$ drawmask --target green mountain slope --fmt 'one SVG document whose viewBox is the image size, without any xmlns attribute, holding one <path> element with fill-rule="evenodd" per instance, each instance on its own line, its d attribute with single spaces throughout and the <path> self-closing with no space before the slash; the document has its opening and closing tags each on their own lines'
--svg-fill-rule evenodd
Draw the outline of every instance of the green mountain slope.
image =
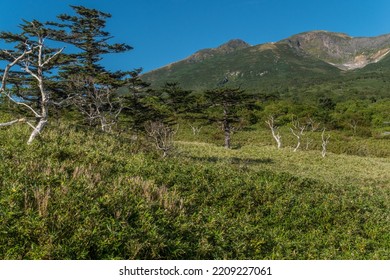
<svg viewBox="0 0 390 280">
<path fill-rule="evenodd" d="M 313 31 L 295 35 L 278 42 L 251 46 L 240 40 L 233 40 L 217 48 L 202 50 L 186 59 L 147 73 L 142 76 L 144 80 L 151 83 L 154 88 L 160 86 L 167 82 L 178 82 L 185 88 L 195 90 L 211 89 L 218 86 L 221 81 L 228 81 L 230 86 L 241 86 L 242 88 L 259 91 L 276 91 L 283 92 L 290 91 L 290 94 L 301 94 L 307 92 L 316 92 L 317 96 L 329 95 L 343 95 L 344 91 L 352 92 L 356 95 L 360 95 L 366 92 L 382 96 L 388 96 L 388 86 L 385 77 L 390 70 L 390 56 L 386 55 L 390 52 L 390 34 L 376 37 L 364 37 L 354 38 L 345 34 L 322 31 Z"/>
<path fill-rule="evenodd" d="M 292 48 L 286 43 L 282 43 L 258 45 L 241 49 L 225 54 L 219 53 L 198 62 L 188 59 L 181 61 L 145 74 L 143 78 L 154 86 L 159 86 L 168 81 L 179 81 L 184 87 L 194 89 L 202 89 L 216 87 L 221 80 L 228 79 L 231 85 L 240 85 L 246 88 L 250 88 L 267 87 L 274 84 L 282 79 L 285 85 L 296 84 L 298 77 L 299 82 L 310 83 L 320 80 L 332 78 L 338 76 L 341 71 L 337 68 L 321 60 L 307 55 Z"/>
</svg>

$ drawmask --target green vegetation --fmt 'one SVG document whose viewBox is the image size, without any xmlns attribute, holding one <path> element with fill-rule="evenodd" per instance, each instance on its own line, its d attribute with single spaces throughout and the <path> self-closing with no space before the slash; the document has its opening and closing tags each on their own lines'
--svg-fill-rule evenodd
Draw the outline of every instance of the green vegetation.
<svg viewBox="0 0 390 280">
<path fill-rule="evenodd" d="M 60 23 L 23 22 L 30 33 L 14 34 L 0 31 L 0 40 L 14 44 L 14 50 L 0 51 L 0 58 L 9 62 L 2 74 L 0 112 L 0 259 L 390 259 L 390 104 L 387 77 L 390 67 L 388 58 L 362 69 L 345 73 L 319 59 L 304 55 L 285 42 L 251 47 L 237 40 L 213 50 L 204 50 L 187 61 L 172 65 L 172 76 L 156 71 L 148 76 L 162 79 L 151 86 L 140 77 L 141 70 L 109 73 L 98 62 L 103 54 L 131 50 L 127 44 L 109 44 L 110 36 L 104 29 L 109 14 L 73 5 L 74 15 L 59 15 Z M 73 45 L 80 53 L 67 53 L 46 46 L 54 41 Z M 280 147 L 276 147 L 270 131 L 280 136 Z M 26 73 L 15 71 L 15 65 L 24 67 Z M 169 79 L 181 78 L 182 85 Z"/>
<path fill-rule="evenodd" d="M 70 128 L 59 123 L 59 128 L 51 127 L 41 141 L 27 147 L 21 139 L 28 133 L 24 127 L 15 127 L 0 131 L 2 141 L 0 147 L 0 214 L 0 254 L 3 259 L 388 259 L 390 255 L 389 201 L 390 165 L 388 158 L 380 159 L 331 154 L 323 160 L 317 152 L 292 153 L 288 148 L 280 150 L 267 146 L 255 145 L 229 150 L 218 145 L 193 142 L 178 142 L 178 153 L 162 161 L 158 155 L 147 151 L 151 148 L 128 138 Z"/>
</svg>

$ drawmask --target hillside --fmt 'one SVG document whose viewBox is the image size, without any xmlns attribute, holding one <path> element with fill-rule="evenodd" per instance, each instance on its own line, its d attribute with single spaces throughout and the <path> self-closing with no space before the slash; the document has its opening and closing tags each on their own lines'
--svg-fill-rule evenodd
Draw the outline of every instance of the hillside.
<svg viewBox="0 0 390 280">
<path fill-rule="evenodd" d="M 288 146 L 278 151 L 275 147 L 253 144 L 238 150 L 228 150 L 213 143 L 178 141 L 179 154 L 163 160 L 123 135 L 119 138 L 105 134 L 82 131 L 63 124 L 43 135 L 43 141 L 29 146 L 23 144 L 23 136 L 28 132 L 26 127 L 12 127 L 10 131 L 0 130 L 0 135 L 5 141 L 0 142 L 0 255 L 2 259 L 384 259 L 390 258 L 389 237 L 389 161 L 384 158 L 375 158 L 333 154 L 323 159 L 318 151 L 301 151 L 293 154 Z"/>
<path fill-rule="evenodd" d="M 189 89 L 198 90 L 216 87 L 221 80 L 228 80 L 231 86 L 241 86 L 248 89 L 265 90 L 298 86 L 302 89 L 323 83 L 353 80 L 365 75 L 364 67 L 371 66 L 371 72 L 378 67 L 387 68 L 386 63 L 380 63 L 390 51 L 390 34 L 376 37 L 364 37 L 354 38 L 345 34 L 322 31 L 313 31 L 295 35 L 275 43 L 269 43 L 252 46 L 240 40 L 233 40 L 214 49 L 208 49 L 202 50 L 185 59 L 162 68 L 144 74 L 143 78 L 155 87 L 160 86 L 168 81 L 178 82 L 184 87 Z"/>
</svg>

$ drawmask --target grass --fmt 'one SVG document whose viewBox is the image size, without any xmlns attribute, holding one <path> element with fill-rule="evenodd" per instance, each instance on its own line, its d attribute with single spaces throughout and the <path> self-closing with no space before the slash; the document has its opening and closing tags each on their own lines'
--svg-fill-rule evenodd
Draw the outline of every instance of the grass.
<svg viewBox="0 0 390 280">
<path fill-rule="evenodd" d="M 316 150 L 293 153 L 289 148 L 279 150 L 267 145 L 244 145 L 240 148 L 227 150 L 212 143 L 177 141 L 178 153 L 162 160 L 158 154 L 150 151 L 151 146 L 141 139 L 135 140 L 125 135 L 116 137 L 62 125 L 58 128 L 49 127 L 40 140 L 30 146 L 24 145 L 28 127 L 14 127 L 0 130 L 0 259 L 390 259 L 390 214 L 389 158 L 372 158 L 330 153 L 324 160 Z"/>
<path fill-rule="evenodd" d="M 386 187 L 390 186 L 390 160 L 386 158 L 363 157 L 340 154 L 328 153 L 326 157 L 322 158 L 320 151 L 313 150 L 292 152 L 292 148 L 283 148 L 279 150 L 272 146 L 266 146 L 246 145 L 239 149 L 228 150 L 222 147 L 211 144 L 192 142 L 178 142 L 179 148 L 187 155 L 195 160 L 234 163 L 254 171 L 267 170 L 279 173 L 284 172 L 303 178 L 318 180 L 324 183 L 339 184 L 349 184 L 363 186 L 367 186 Z"/>
</svg>

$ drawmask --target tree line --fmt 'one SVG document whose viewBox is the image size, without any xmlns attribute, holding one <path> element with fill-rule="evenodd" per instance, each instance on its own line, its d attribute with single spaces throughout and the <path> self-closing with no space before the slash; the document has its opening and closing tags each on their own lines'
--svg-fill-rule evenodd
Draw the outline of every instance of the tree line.
<svg viewBox="0 0 390 280">
<path fill-rule="evenodd" d="M 199 120 L 205 123 L 219 123 L 224 136 L 224 147 L 231 148 L 231 135 L 236 129 L 248 124 L 253 124 L 265 119 L 277 142 L 276 124 L 283 125 L 292 122 L 291 131 L 298 140 L 298 149 L 302 132 L 299 123 L 317 120 L 330 127 L 345 129 L 349 126 L 356 135 L 359 127 L 366 126 L 371 122 L 385 122 L 387 117 L 374 112 L 360 113 L 367 110 L 365 103 L 354 102 L 339 104 L 334 103 L 330 98 L 322 98 L 313 106 L 306 104 L 299 106 L 290 101 L 283 100 L 269 94 L 249 93 L 238 87 L 230 87 L 225 83 L 218 84 L 214 89 L 199 93 L 183 89 L 177 82 L 168 82 L 160 89 L 153 89 L 141 77 L 142 68 L 123 71 L 111 71 L 102 66 L 101 61 L 104 55 L 127 52 L 133 49 L 130 45 L 123 43 L 110 43 L 113 37 L 106 29 L 106 22 L 112 15 L 82 6 L 71 6 L 73 14 L 59 14 L 57 20 L 44 22 L 23 20 L 18 33 L 0 31 L 0 40 L 10 48 L 0 50 L 0 59 L 7 63 L 1 74 L 0 100 L 2 108 L 9 110 L 14 119 L 1 123 L 0 127 L 9 126 L 22 123 L 31 127 L 31 134 L 26 143 L 30 144 L 40 135 L 51 118 L 75 116 L 79 122 L 109 133 L 125 128 L 146 134 L 166 156 L 172 148 L 171 142 L 179 119 Z M 200 129 L 192 126 L 193 130 Z"/>
</svg>

